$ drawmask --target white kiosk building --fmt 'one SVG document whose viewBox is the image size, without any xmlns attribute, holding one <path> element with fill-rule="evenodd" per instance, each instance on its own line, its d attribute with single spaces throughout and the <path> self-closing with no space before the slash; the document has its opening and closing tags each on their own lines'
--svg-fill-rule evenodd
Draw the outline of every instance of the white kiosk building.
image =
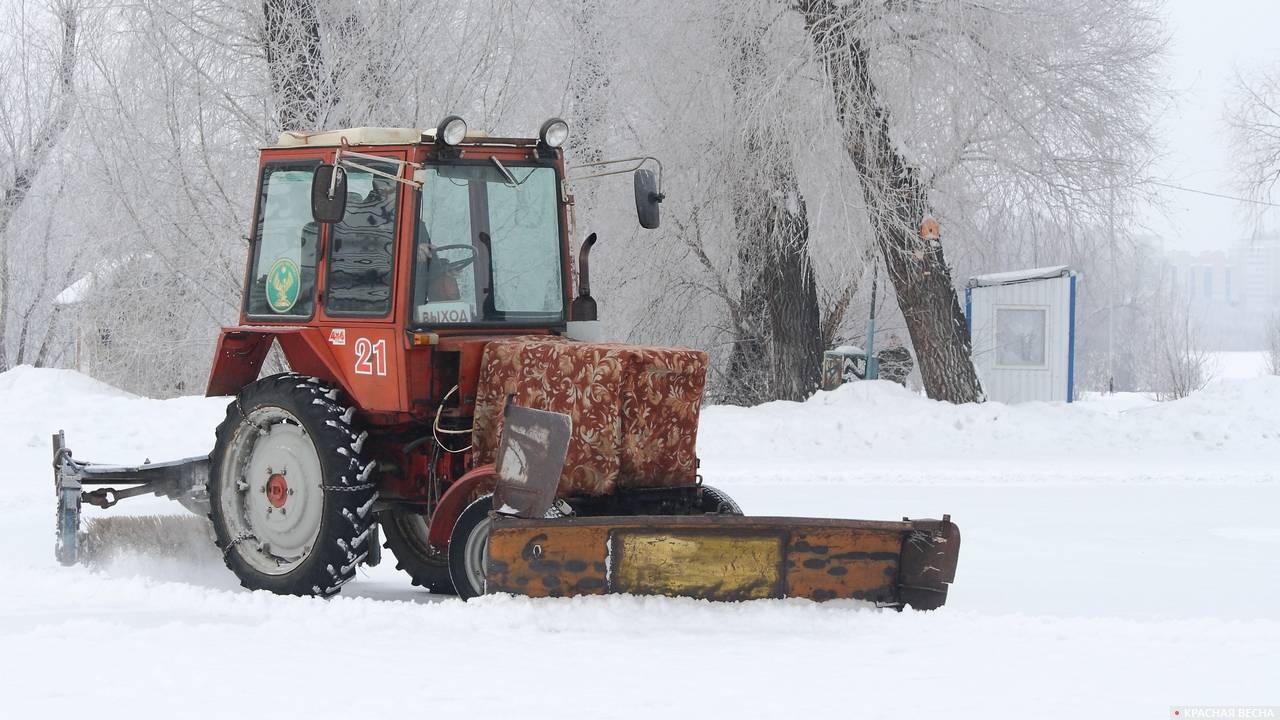
<svg viewBox="0 0 1280 720">
<path fill-rule="evenodd" d="M 987 398 L 1006 403 L 1033 401 L 1072 401 L 1074 393 L 1074 351 L 1076 288 L 1077 277 L 1066 265 L 970 277 L 965 292 L 965 312 L 972 344 L 973 360 Z"/>
</svg>

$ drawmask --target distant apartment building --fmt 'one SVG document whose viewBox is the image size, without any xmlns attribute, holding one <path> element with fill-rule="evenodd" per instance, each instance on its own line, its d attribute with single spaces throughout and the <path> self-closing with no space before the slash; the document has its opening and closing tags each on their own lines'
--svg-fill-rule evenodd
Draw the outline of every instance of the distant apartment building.
<svg viewBox="0 0 1280 720">
<path fill-rule="evenodd" d="M 1176 288 L 1193 309 L 1194 315 L 1199 321 L 1203 341 L 1209 350 L 1251 350 L 1262 348 L 1264 327 L 1269 316 L 1280 311 L 1280 235 L 1268 234 L 1237 241 L 1226 251 L 1186 252 L 1172 252 L 1167 255 Z"/>
</svg>

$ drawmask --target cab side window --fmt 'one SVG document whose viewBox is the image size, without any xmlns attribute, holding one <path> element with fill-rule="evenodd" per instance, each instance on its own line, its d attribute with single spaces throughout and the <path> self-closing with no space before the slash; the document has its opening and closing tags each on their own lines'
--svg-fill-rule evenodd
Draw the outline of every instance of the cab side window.
<svg viewBox="0 0 1280 720">
<path fill-rule="evenodd" d="M 325 307 L 328 314 L 383 316 L 390 312 L 393 271 L 394 243 L 400 182 L 355 168 L 347 168 L 348 196 L 344 220 L 333 225 L 331 230 Z M 361 162 L 373 168 L 393 175 L 399 171 L 395 163 Z"/>
<path fill-rule="evenodd" d="M 293 319 L 310 317 L 313 311 L 316 275 L 318 227 L 312 220 L 310 202 L 312 177 L 318 162 L 270 162 L 263 168 L 257 223 L 254 236 L 253 260 L 247 296 L 247 315 L 265 319 Z"/>
</svg>

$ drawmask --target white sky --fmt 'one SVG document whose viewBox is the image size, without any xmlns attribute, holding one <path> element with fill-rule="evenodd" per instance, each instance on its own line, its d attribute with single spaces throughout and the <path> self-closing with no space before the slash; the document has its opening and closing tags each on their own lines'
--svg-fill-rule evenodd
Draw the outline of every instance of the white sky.
<svg viewBox="0 0 1280 720">
<path fill-rule="evenodd" d="M 1232 186 L 1230 151 L 1223 116 L 1236 69 L 1247 74 L 1250 70 L 1280 61 L 1280 0 L 1167 0 L 1170 39 L 1166 71 L 1168 88 L 1175 93 L 1175 104 L 1162 126 L 1165 156 L 1155 169 L 1157 179 L 1184 186 L 1232 195 L 1239 194 Z M 1146 222 L 1169 249 L 1205 250 L 1224 249 L 1235 239 L 1249 235 L 1254 227 L 1241 212 L 1239 203 L 1172 190 L 1163 190 L 1168 212 L 1163 216 L 1153 212 Z"/>
</svg>

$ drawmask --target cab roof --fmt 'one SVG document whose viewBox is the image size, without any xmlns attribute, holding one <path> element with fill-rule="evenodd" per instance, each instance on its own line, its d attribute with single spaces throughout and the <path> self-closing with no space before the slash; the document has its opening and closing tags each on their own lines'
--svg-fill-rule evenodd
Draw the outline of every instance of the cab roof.
<svg viewBox="0 0 1280 720">
<path fill-rule="evenodd" d="M 281 133 L 276 144 L 270 147 L 282 148 L 305 147 L 335 147 L 341 145 L 343 140 L 350 146 L 395 145 L 434 143 L 436 130 L 430 129 L 379 127 L 354 127 L 356 128 L 335 129 L 310 132 L 289 131 Z M 487 133 L 477 130 L 468 130 L 464 140 L 473 142 L 488 138 Z"/>
</svg>

